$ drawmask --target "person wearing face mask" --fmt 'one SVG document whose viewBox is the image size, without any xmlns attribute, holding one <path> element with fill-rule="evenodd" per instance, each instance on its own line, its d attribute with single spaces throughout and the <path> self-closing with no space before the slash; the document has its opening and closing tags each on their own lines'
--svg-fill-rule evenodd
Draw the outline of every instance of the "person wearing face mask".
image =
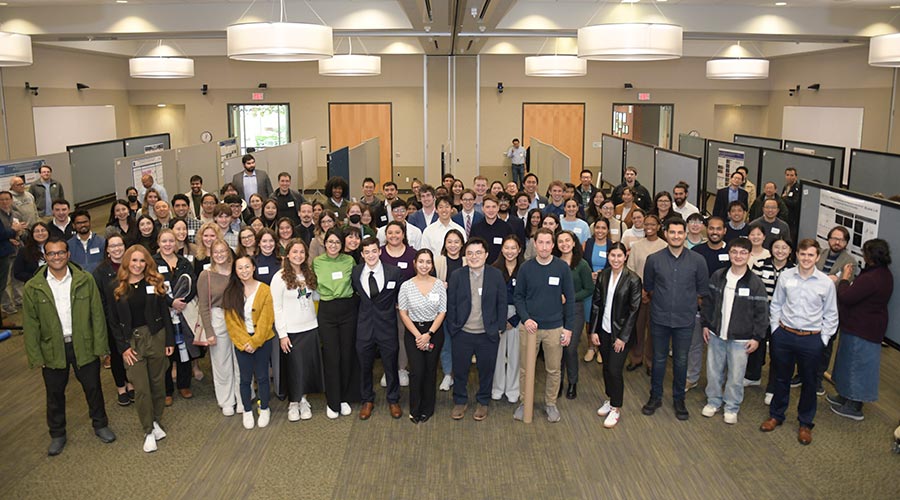
<svg viewBox="0 0 900 500">
<path fill-rule="evenodd" d="M 353 227 L 359 230 L 363 238 L 368 237 L 375 237 L 375 231 L 369 226 L 362 223 L 362 206 L 357 202 L 351 202 L 346 205 L 346 209 L 347 219 L 344 227 L 345 231 L 347 227 Z"/>
<path fill-rule="evenodd" d="M 136 219 L 138 217 L 142 214 L 142 204 L 139 198 L 137 188 L 131 186 L 126 189 L 126 197 L 127 205 L 129 209 L 131 217 Z"/>
</svg>

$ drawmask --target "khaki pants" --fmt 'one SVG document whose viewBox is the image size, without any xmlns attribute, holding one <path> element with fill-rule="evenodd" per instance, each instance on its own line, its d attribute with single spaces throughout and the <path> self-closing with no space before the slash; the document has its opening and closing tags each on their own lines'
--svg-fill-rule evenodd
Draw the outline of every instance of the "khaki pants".
<svg viewBox="0 0 900 500">
<path fill-rule="evenodd" d="M 165 354 L 165 332 L 161 331 L 151 334 L 147 326 L 136 328 L 132 334 L 131 347 L 137 355 L 138 359 L 132 366 L 126 366 L 127 379 L 133 384 L 135 391 L 135 407 L 144 433 L 149 434 L 153 429 L 153 421 L 159 422 L 165 407 L 165 377 L 168 370 L 168 360 Z"/>
<path fill-rule="evenodd" d="M 538 329 L 535 334 L 528 333 L 523 325 L 520 330 L 520 366 L 519 370 L 520 388 L 525 388 L 525 368 L 528 364 L 527 357 L 527 350 L 528 342 L 537 342 L 537 347 L 543 347 L 546 376 L 544 401 L 546 406 L 556 406 L 561 374 L 560 369 L 563 349 L 561 343 L 562 327 L 548 330 Z"/>
</svg>

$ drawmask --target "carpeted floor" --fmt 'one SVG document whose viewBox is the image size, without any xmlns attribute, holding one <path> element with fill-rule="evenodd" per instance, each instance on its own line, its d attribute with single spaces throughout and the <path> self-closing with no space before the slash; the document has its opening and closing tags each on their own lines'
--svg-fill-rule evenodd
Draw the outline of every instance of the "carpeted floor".
<svg viewBox="0 0 900 500">
<path fill-rule="evenodd" d="M 900 416 L 900 389 L 895 385 L 900 368 L 900 352 L 883 349 L 881 401 L 865 407 L 866 420 L 858 423 L 836 417 L 820 397 L 813 444 L 807 447 L 797 444 L 793 408 L 784 426 L 767 435 L 756 429 L 767 413 L 761 388 L 748 388 L 737 426 L 724 425 L 720 413 L 712 420 L 700 416 L 705 399 L 702 389 L 688 392 L 689 422 L 675 420 L 666 384 L 666 405 L 651 418 L 639 414 L 648 392 L 649 379 L 642 370 L 626 374 L 626 394 L 623 418 L 615 430 L 605 430 L 595 412 L 601 397 L 600 364 L 582 362 L 578 400 L 561 400 L 562 422 L 550 425 L 536 409 L 533 425 L 512 421 L 513 404 L 493 402 L 488 420 L 476 423 L 469 413 L 464 421 L 450 420 L 451 397 L 439 392 L 437 415 L 425 424 L 414 425 L 406 418 L 391 420 L 379 386 L 376 410 L 370 421 L 359 421 L 356 414 L 333 421 L 325 417 L 323 395 L 312 396 L 313 420 L 291 423 L 286 420 L 286 402 L 273 400 L 273 421 L 267 429 L 244 430 L 239 416 L 223 417 L 215 404 L 208 363 L 204 363 L 205 380 L 193 383 L 193 400 L 176 399 L 162 419 L 169 435 L 154 454 L 142 453 L 142 435 L 132 407 L 118 407 L 110 372 L 102 372 L 107 411 L 118 440 L 106 446 L 93 436 L 81 388 L 72 376 L 68 392 L 68 444 L 60 457 L 47 457 L 44 391 L 40 371 L 27 369 L 21 335 L 0 343 L 0 394 L 7 403 L 0 417 L 0 498 L 230 498 L 375 499 L 439 498 L 546 498 L 749 499 L 898 498 L 900 457 L 890 452 L 891 434 Z M 540 366 L 536 393 L 542 394 Z"/>
</svg>

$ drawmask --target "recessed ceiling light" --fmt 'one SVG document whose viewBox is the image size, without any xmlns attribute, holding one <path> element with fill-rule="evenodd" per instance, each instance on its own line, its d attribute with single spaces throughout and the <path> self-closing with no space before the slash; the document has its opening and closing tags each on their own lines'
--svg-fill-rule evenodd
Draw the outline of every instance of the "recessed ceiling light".
<svg viewBox="0 0 900 500">
<path fill-rule="evenodd" d="M 128 2 L 128 0 L 116 0 L 116 3 L 121 4 L 127 4 Z"/>
<path fill-rule="evenodd" d="M 900 9 L 900 5 L 893 5 L 888 8 L 892 9 Z"/>
<path fill-rule="evenodd" d="M 621 0 L 621 3 L 637 3 L 641 0 Z"/>
<path fill-rule="evenodd" d="M 775 6 L 786 6 L 787 4 L 787 2 L 777 2 L 776 1 Z"/>
<path fill-rule="evenodd" d="M 159 103 L 161 104 L 157 104 L 157 107 L 162 108 L 166 107 L 167 105 L 163 103 Z"/>
<path fill-rule="evenodd" d="M 0 6 L 8 6 L 8 3 L 6 2 L 0 2 Z"/>
</svg>

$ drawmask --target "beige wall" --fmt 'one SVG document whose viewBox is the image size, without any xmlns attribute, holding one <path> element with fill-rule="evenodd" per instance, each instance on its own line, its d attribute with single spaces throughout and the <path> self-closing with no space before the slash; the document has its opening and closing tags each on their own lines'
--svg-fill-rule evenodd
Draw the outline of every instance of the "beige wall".
<svg viewBox="0 0 900 500">
<path fill-rule="evenodd" d="M 768 106 L 726 105 L 717 105 L 714 110 L 714 131 L 713 138 L 731 141 L 735 134 L 758 136 L 765 136 L 768 130 L 767 117 Z"/>
<path fill-rule="evenodd" d="M 130 110 L 130 135 L 135 136 L 151 135 L 162 133 L 170 133 L 171 149 L 178 148 L 198 143 L 200 139 L 189 142 L 184 132 L 185 116 L 185 107 L 180 105 L 168 105 L 162 108 L 155 105 L 131 105 Z"/>
</svg>

